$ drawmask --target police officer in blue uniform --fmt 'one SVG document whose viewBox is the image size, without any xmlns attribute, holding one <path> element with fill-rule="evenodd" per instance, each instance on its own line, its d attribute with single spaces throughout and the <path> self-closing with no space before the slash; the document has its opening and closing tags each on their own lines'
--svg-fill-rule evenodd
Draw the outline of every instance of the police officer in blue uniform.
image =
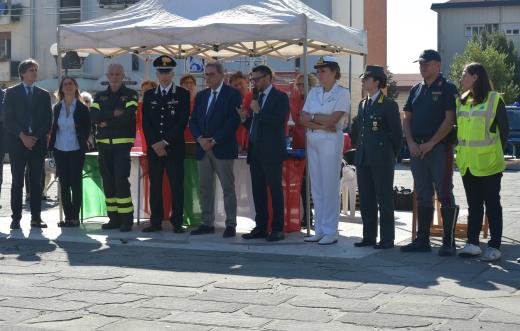
<svg viewBox="0 0 520 331">
<path fill-rule="evenodd" d="M 147 154 L 148 158 L 150 185 L 151 225 L 142 231 L 149 232 L 161 231 L 163 217 L 169 215 L 163 215 L 163 201 L 162 192 L 163 174 L 165 169 L 170 183 L 172 212 L 170 219 L 175 233 L 182 233 L 186 230 L 182 227 L 183 221 L 184 191 L 183 185 L 184 179 L 184 166 L 185 148 L 184 131 L 189 118 L 190 98 L 189 92 L 184 88 L 177 86 L 173 83 L 175 60 L 169 56 L 163 55 L 154 60 L 153 65 L 156 69 L 159 85 L 156 89 L 149 90 L 144 94 L 142 112 L 142 125 L 148 148 Z"/>
<path fill-rule="evenodd" d="M 404 108 L 404 118 L 403 125 L 408 146 L 410 151 L 411 168 L 416 190 L 418 226 L 417 238 L 411 244 L 401 247 L 401 252 L 427 252 L 431 251 L 429 236 L 434 214 L 433 198 L 434 188 L 441 205 L 441 212 L 444 227 L 443 244 L 438 254 L 442 256 L 455 255 L 455 245 L 454 234 L 458 211 L 453 194 L 453 151 L 456 102 L 458 91 L 454 84 L 446 80 L 440 71 L 441 63 L 441 58 L 438 52 L 434 50 L 424 50 L 418 59 L 420 71 L 424 81 L 414 86 L 411 90 L 406 104 Z"/>
<path fill-rule="evenodd" d="M 376 249 L 388 249 L 394 247 L 395 234 L 393 188 L 395 162 L 401 146 L 402 136 L 402 130 L 398 106 L 396 102 L 384 95 L 381 89 L 386 88 L 387 78 L 383 67 L 374 65 L 367 65 L 365 71 L 361 76 L 363 88 L 367 95 L 360 103 L 358 110 L 358 128 L 357 146 L 355 156 L 355 161 L 362 219 L 363 223 L 363 238 L 361 242 L 355 243 L 356 247 L 372 246 Z M 376 244 L 378 217 L 378 209 L 380 224 L 380 242 Z"/>
</svg>

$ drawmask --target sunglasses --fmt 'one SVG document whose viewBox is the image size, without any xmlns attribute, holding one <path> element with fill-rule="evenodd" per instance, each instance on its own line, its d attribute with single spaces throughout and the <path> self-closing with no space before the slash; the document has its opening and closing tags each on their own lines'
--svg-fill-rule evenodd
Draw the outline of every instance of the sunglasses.
<svg viewBox="0 0 520 331">
<path fill-rule="evenodd" d="M 252 82 L 257 82 L 261 79 L 267 76 L 265 73 L 264 75 L 263 75 L 256 77 L 251 77 L 250 80 Z"/>
</svg>

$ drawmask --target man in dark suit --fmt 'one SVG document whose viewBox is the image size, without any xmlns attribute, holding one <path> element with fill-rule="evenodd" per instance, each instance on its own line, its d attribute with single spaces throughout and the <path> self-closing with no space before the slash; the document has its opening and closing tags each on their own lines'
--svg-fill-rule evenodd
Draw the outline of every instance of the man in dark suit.
<svg viewBox="0 0 520 331">
<path fill-rule="evenodd" d="M 251 77 L 256 92 L 250 108 L 252 116 L 247 117 L 247 112 L 243 110 L 239 113 L 243 123 L 250 131 L 248 154 L 248 161 L 250 168 L 254 203 L 256 214 L 255 218 L 256 226 L 250 233 L 241 236 L 245 239 L 266 238 L 267 241 L 278 241 L 284 239 L 283 227 L 284 223 L 284 198 L 282 188 L 282 163 L 287 157 L 285 137 L 285 124 L 289 109 L 289 101 L 287 95 L 272 86 L 273 74 L 270 68 L 264 65 L 259 65 L 252 70 Z M 268 187 L 271 194 L 273 213 L 272 230 L 270 235 L 267 230 L 268 214 Z"/>
<path fill-rule="evenodd" d="M 221 182 L 224 198 L 224 207 L 226 215 L 224 237 L 236 237 L 236 223 L 237 201 L 235 190 L 233 167 L 234 161 L 238 156 L 238 148 L 236 138 L 236 131 L 240 123 L 240 118 L 237 112 L 242 102 L 241 94 L 231 87 L 224 84 L 224 69 L 222 64 L 218 62 L 209 62 L 205 68 L 205 77 L 208 88 L 196 94 L 194 109 L 189 124 L 192 135 L 198 143 L 196 149 L 201 198 L 202 216 L 202 224 L 198 229 L 191 231 L 191 235 L 198 235 L 214 233 L 214 224 L 215 216 L 214 212 L 215 194 L 215 172 Z"/>
<path fill-rule="evenodd" d="M 363 88 L 368 94 L 360 103 L 358 110 L 358 133 L 355 160 L 357 179 L 360 197 L 360 205 L 363 224 L 363 238 L 361 242 L 355 243 L 356 247 L 372 246 L 376 249 L 388 249 L 394 247 L 395 234 L 393 188 L 394 170 L 395 162 L 401 146 L 402 138 L 402 130 L 398 106 L 396 102 L 385 96 L 381 90 L 386 87 L 387 77 L 382 66 L 368 65 L 361 76 Z M 378 208 L 380 221 L 380 242 L 376 244 L 378 216 Z"/>
<path fill-rule="evenodd" d="M 175 60 L 169 56 L 163 55 L 154 60 L 153 65 L 157 70 L 157 77 L 160 85 L 155 89 L 148 90 L 144 95 L 142 113 L 142 125 L 148 148 L 147 152 L 149 169 L 150 185 L 151 225 L 143 230 L 143 232 L 162 231 L 163 209 L 162 185 L 164 171 L 166 170 L 170 185 L 172 208 L 171 221 L 174 233 L 184 233 L 183 222 L 184 190 L 184 164 L 185 148 L 184 131 L 189 118 L 190 100 L 189 92 L 183 88 L 173 84 L 174 73 L 173 69 L 176 65 Z"/>
<path fill-rule="evenodd" d="M 11 229 L 19 229 L 22 215 L 22 200 L 25 170 L 27 165 L 29 170 L 31 193 L 30 203 L 31 213 L 31 227 L 46 228 L 47 226 L 41 219 L 41 182 L 42 168 L 47 149 L 47 136 L 50 130 L 52 122 L 52 112 L 50 94 L 46 91 L 33 85 L 37 78 L 38 63 L 32 59 L 26 59 L 19 64 L 18 71 L 22 82 L 8 89 L 5 94 L 3 108 L 5 113 L 4 124 L 7 132 L 6 139 L 11 165 L 12 178 L 11 199 L 12 218 Z"/>
</svg>

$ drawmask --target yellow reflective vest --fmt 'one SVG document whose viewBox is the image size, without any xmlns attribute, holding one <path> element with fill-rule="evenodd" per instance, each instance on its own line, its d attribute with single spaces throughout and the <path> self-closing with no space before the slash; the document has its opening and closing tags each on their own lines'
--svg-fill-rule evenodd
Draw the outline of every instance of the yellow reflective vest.
<svg viewBox="0 0 520 331">
<path fill-rule="evenodd" d="M 491 91 L 488 95 L 484 102 L 474 106 L 470 96 L 464 105 L 458 97 L 456 102 L 457 106 L 457 131 L 458 143 L 456 149 L 456 163 L 460 172 L 463 177 L 469 168 L 472 175 L 480 177 L 488 176 L 505 171 L 505 164 L 502 145 L 500 139 L 498 127 L 495 133 L 490 132 L 490 128 L 495 118 L 498 104 L 501 98 L 498 93 Z"/>
</svg>

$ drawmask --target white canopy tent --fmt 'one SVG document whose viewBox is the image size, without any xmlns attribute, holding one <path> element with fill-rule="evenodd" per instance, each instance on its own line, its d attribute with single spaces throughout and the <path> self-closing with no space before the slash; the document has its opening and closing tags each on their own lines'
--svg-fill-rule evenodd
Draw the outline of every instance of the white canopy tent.
<svg viewBox="0 0 520 331">
<path fill-rule="evenodd" d="M 282 58 L 290 58 L 304 55 L 303 45 L 306 41 L 308 47 L 307 54 L 317 55 L 328 54 L 357 54 L 362 55 L 367 53 L 366 32 L 341 25 L 297 0 L 143 0 L 129 8 L 101 18 L 58 27 L 58 48 L 60 52 L 73 50 L 113 57 L 131 52 L 141 54 L 171 54 L 179 58 L 195 55 L 206 57 L 262 56 L 266 55 Z"/>
<path fill-rule="evenodd" d="M 297 0 L 141 0 L 140 2 L 126 9 L 101 18 L 58 27 L 58 56 L 67 51 L 75 50 L 109 57 L 113 57 L 130 53 L 139 54 L 168 54 L 180 59 L 189 56 L 200 56 L 206 58 L 230 58 L 242 56 L 256 57 L 267 56 L 288 59 L 301 56 L 303 60 L 305 90 L 308 90 L 307 67 L 307 55 L 353 54 L 367 55 L 367 32 L 342 25 Z M 307 217 L 307 234 L 310 234 L 310 219 Z M 61 61 L 58 61 L 58 72 L 61 77 Z M 305 205 L 310 208 L 309 194 Z M 307 188 L 309 178 L 307 173 Z"/>
</svg>

